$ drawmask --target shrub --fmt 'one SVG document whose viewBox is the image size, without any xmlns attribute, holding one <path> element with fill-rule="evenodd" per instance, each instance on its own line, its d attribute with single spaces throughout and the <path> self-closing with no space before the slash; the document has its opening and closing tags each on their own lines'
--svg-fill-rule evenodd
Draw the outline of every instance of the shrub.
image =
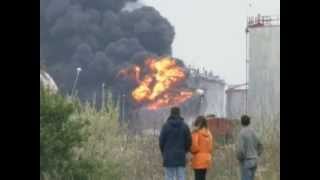
<svg viewBox="0 0 320 180">
<path fill-rule="evenodd" d="M 80 131 L 86 123 L 80 119 L 76 119 L 72 117 L 75 111 L 75 104 L 71 102 L 66 101 L 65 98 L 59 95 L 49 93 L 48 91 L 41 89 L 40 96 L 40 176 L 44 178 L 44 175 L 49 176 L 54 176 L 58 174 L 66 176 L 71 176 L 79 168 L 75 168 L 87 164 L 89 167 L 89 162 L 80 161 L 76 161 L 74 156 L 73 149 L 81 146 L 81 143 L 85 141 L 85 135 Z"/>
</svg>

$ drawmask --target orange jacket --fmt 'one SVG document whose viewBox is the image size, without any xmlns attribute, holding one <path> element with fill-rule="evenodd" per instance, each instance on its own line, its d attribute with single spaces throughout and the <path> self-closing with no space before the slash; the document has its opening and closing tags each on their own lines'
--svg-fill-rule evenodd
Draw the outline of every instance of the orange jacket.
<svg viewBox="0 0 320 180">
<path fill-rule="evenodd" d="M 212 163 L 212 154 L 214 142 L 211 132 L 207 129 L 203 128 L 198 130 L 197 130 L 192 133 L 192 141 L 191 152 L 192 154 L 191 165 L 193 169 L 207 169 L 211 167 Z"/>
</svg>

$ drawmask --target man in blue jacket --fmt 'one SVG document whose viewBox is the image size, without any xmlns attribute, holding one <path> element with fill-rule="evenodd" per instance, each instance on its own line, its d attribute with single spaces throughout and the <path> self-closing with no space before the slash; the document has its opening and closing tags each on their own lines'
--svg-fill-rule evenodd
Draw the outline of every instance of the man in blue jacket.
<svg viewBox="0 0 320 180">
<path fill-rule="evenodd" d="M 178 107 L 174 107 L 171 109 L 171 113 L 165 124 L 163 126 L 161 130 L 159 140 L 159 144 L 162 155 L 163 160 L 163 164 L 165 171 L 165 180 L 185 180 L 186 155 L 189 151 L 191 147 L 192 140 L 191 135 L 189 128 L 186 124 L 183 119 L 180 115 L 180 110 Z"/>
</svg>

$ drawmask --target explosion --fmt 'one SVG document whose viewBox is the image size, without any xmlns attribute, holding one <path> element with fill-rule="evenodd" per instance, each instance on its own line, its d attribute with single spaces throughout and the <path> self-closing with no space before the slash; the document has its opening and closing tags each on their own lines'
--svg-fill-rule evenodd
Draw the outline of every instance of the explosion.
<svg viewBox="0 0 320 180">
<path fill-rule="evenodd" d="M 182 103 L 191 98 L 193 94 L 191 90 L 184 89 L 180 87 L 183 82 L 186 78 L 186 74 L 183 68 L 178 66 L 173 58 L 167 57 L 157 59 L 155 58 L 150 58 L 145 60 L 144 67 L 142 67 L 135 65 L 129 68 L 121 70 L 119 74 L 132 79 L 137 83 L 137 87 L 135 87 L 131 94 L 135 102 L 140 103 L 146 103 L 149 110 L 156 110 L 160 108 L 174 105 L 178 105 Z M 144 69 L 146 73 L 141 74 Z"/>
</svg>

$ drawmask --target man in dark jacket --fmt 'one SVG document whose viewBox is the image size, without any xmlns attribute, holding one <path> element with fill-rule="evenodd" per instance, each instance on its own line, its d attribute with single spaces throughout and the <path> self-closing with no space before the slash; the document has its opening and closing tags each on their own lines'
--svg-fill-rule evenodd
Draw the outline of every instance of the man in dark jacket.
<svg viewBox="0 0 320 180">
<path fill-rule="evenodd" d="M 159 141 L 160 149 L 162 154 L 163 160 L 163 165 L 165 169 L 165 180 L 185 180 L 186 153 L 188 153 L 191 147 L 191 134 L 189 128 L 185 123 L 183 119 L 180 115 L 180 110 L 178 107 L 174 107 L 171 109 L 171 113 L 167 121 L 163 126 L 160 133 Z"/>
</svg>

